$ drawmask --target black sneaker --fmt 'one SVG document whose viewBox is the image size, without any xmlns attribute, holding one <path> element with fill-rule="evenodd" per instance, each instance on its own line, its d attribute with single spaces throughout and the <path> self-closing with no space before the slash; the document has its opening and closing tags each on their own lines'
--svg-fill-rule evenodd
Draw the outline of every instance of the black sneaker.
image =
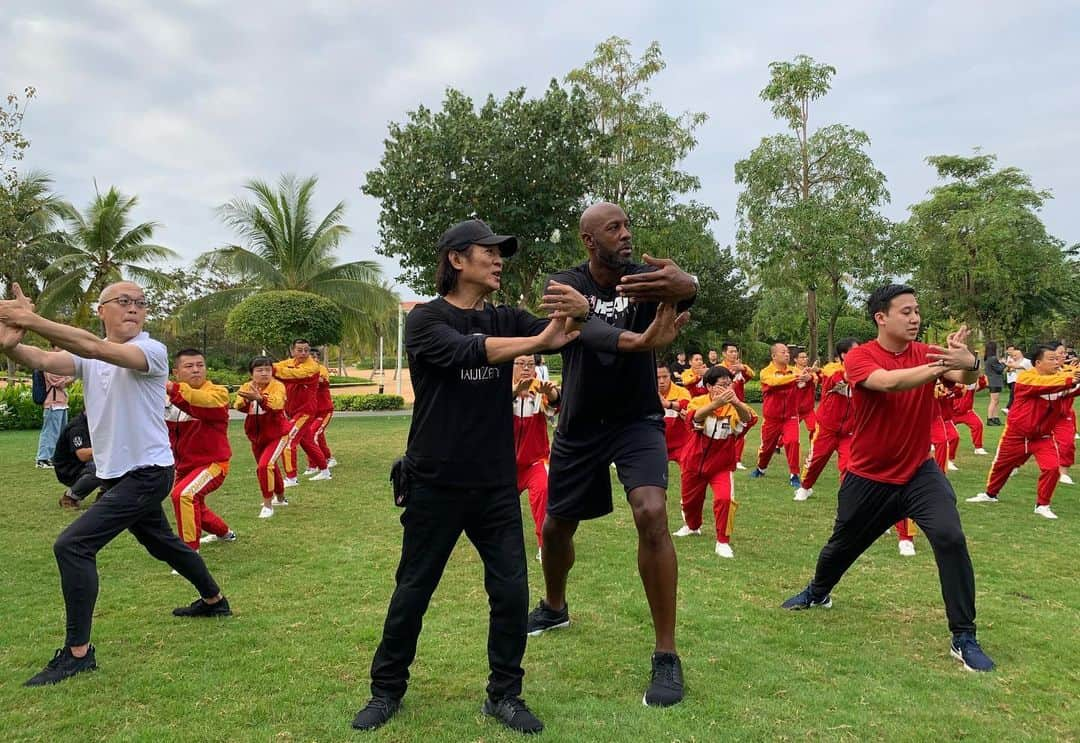
<svg viewBox="0 0 1080 743">
<path fill-rule="evenodd" d="M 568 604 L 560 610 L 554 610 L 541 598 L 537 607 L 529 613 L 527 625 L 527 635 L 532 636 L 537 636 L 549 630 L 564 628 L 570 626 L 570 620 L 568 612 Z"/>
<path fill-rule="evenodd" d="M 36 460 L 36 468 L 42 469 L 47 468 L 53 468 L 53 464 L 49 459 Z"/>
<path fill-rule="evenodd" d="M 54 657 L 43 670 L 24 682 L 24 686 L 31 687 L 55 684 L 81 672 L 96 670 L 95 650 L 92 644 L 83 658 L 77 658 L 72 654 L 70 648 L 66 647 L 56 650 Z"/>
<path fill-rule="evenodd" d="M 354 729 L 361 730 L 374 730 L 385 724 L 401 708 L 401 700 L 387 697 L 373 696 L 368 702 L 356 715 L 351 724 Z"/>
<path fill-rule="evenodd" d="M 533 734 L 541 732 L 544 728 L 543 724 L 529 709 L 523 700 L 518 697 L 509 696 L 493 702 L 490 698 L 484 701 L 482 708 L 483 714 L 495 717 L 507 727 L 513 731 L 525 734 Z"/>
<path fill-rule="evenodd" d="M 652 655 L 651 682 L 642 699 L 643 704 L 647 706 L 662 707 L 672 706 L 682 701 L 684 694 L 684 685 L 680 658 L 675 653 L 657 652 Z"/>
<path fill-rule="evenodd" d="M 962 633 L 953 636 L 950 650 L 951 655 L 962 662 L 966 670 L 976 672 L 990 672 L 996 667 L 993 661 L 984 653 L 976 639 L 974 633 Z"/>
<path fill-rule="evenodd" d="M 811 592 L 809 584 L 803 591 L 787 600 L 782 604 L 781 608 L 792 610 L 801 610 L 815 608 L 830 608 L 832 604 L 830 595 L 827 595 L 823 598 L 815 597 Z"/>
<path fill-rule="evenodd" d="M 175 608 L 172 612 L 174 616 L 191 617 L 231 616 L 232 613 L 227 599 L 224 596 L 220 601 L 210 604 L 200 597 L 188 606 Z"/>
</svg>

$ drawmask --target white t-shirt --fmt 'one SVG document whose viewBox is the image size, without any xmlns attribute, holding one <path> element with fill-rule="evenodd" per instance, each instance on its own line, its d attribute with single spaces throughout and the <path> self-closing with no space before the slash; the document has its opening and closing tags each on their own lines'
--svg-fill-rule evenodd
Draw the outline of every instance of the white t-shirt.
<svg viewBox="0 0 1080 743">
<path fill-rule="evenodd" d="M 174 461 L 164 416 L 166 398 L 165 387 L 169 371 L 168 354 L 165 346 L 144 332 L 127 342 L 139 346 L 147 358 L 148 372 L 123 368 L 100 360 L 83 358 L 73 354 L 76 377 L 82 380 L 84 400 L 97 474 L 101 478 L 117 478 L 134 469 L 151 466 L 172 466 Z"/>
<path fill-rule="evenodd" d="M 1018 362 L 1013 361 L 1012 363 L 1017 364 L 1022 370 L 1032 369 L 1032 363 L 1027 357 L 1022 357 L 1020 361 Z M 1013 384 L 1015 382 L 1020 370 L 1012 370 L 1007 372 L 1006 379 L 1007 384 Z"/>
<path fill-rule="evenodd" d="M 549 381 L 549 374 L 548 367 L 544 364 L 540 364 L 535 367 L 536 374 L 536 378 L 542 381 Z"/>
</svg>

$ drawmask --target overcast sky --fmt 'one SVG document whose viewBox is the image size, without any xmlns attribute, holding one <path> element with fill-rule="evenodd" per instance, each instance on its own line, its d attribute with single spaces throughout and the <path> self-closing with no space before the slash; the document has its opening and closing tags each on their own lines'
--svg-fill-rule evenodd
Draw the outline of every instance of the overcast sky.
<svg viewBox="0 0 1080 743">
<path fill-rule="evenodd" d="M 1052 234 L 1072 243 L 1080 241 L 1080 2 L 863 2 L 851 1 L 724 3 L 559 0 L 544 3 L 446 2 L 310 0 L 306 2 L 178 0 L 4 0 L 0 14 L 0 92 L 38 88 L 24 127 L 32 143 L 25 165 L 50 172 L 59 193 L 82 208 L 93 196 L 94 182 L 140 196 L 136 219 L 162 222 L 157 240 L 189 259 L 232 240 L 213 212 L 253 177 L 273 180 L 282 172 L 320 176 L 316 202 L 320 216 L 340 199 L 347 203 L 346 222 L 354 231 L 342 247 L 341 259 L 378 258 L 393 279 L 397 264 L 376 255 L 378 202 L 359 191 L 365 172 L 379 165 L 387 126 L 421 104 L 438 109 L 446 87 L 457 87 L 478 100 L 525 85 L 533 95 L 591 57 L 595 44 L 614 34 L 631 39 L 636 57 L 652 40 L 660 42 L 668 68 L 653 81 L 653 95 L 670 111 L 704 111 L 709 118 L 685 167 L 703 181 L 696 198 L 713 206 L 721 217 L 713 227 L 722 244 L 731 244 L 735 230 L 733 164 L 779 127 L 758 97 L 770 62 L 805 53 L 838 69 L 830 95 L 812 110 L 812 126 L 840 122 L 865 130 L 872 139 L 871 156 L 887 177 L 893 201 L 887 215 L 898 220 L 935 182 L 926 155 L 970 153 L 976 145 L 1032 175 L 1035 185 L 1055 194 L 1042 214 Z"/>
</svg>

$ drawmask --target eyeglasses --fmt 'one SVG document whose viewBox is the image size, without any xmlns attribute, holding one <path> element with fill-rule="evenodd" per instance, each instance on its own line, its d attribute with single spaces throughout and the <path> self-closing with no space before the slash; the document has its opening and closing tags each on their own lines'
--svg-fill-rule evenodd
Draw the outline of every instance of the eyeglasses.
<svg viewBox="0 0 1080 743">
<path fill-rule="evenodd" d="M 525 368 L 535 368 L 536 364 L 533 362 L 519 362 L 515 361 L 513 366 L 519 366 Z"/>
<path fill-rule="evenodd" d="M 133 298 L 126 296 L 121 296 L 99 302 L 99 306 L 102 306 L 111 302 L 115 302 L 122 307 L 128 307 L 133 304 L 140 309 L 147 309 L 150 303 L 144 298 L 133 299 Z"/>
</svg>

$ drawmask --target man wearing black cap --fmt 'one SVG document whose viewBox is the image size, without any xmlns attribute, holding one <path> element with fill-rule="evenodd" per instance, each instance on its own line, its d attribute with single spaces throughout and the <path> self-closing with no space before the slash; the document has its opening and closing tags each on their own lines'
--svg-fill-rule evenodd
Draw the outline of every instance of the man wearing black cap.
<svg viewBox="0 0 1080 743">
<path fill-rule="evenodd" d="M 404 463 L 410 482 L 401 521 L 404 528 L 401 556 L 381 642 L 371 664 L 371 701 L 355 716 L 353 727 L 366 731 L 383 725 L 400 708 L 423 617 L 449 556 L 463 531 L 476 548 L 484 565 L 484 581 L 490 604 L 488 651 L 491 671 L 483 711 L 517 732 L 536 733 L 544 728 L 521 699 L 528 599 L 525 550 L 516 479 L 512 414 L 512 362 L 516 356 L 556 350 L 577 336 L 569 315 L 581 316 L 586 300 L 565 286 L 550 291 L 543 305 L 552 319 L 542 319 L 514 307 L 489 305 L 484 299 L 499 288 L 503 261 L 518 249 L 515 237 L 496 235 L 479 219 L 455 225 L 440 238 L 436 284 L 439 298 L 416 307 L 407 318 L 406 347 L 416 397 Z"/>
<path fill-rule="evenodd" d="M 600 203 L 589 207 L 581 217 L 580 234 L 589 256 L 587 263 L 553 275 L 553 281 L 571 286 L 587 298 L 591 310 L 581 332 L 581 342 L 570 344 L 563 351 L 563 403 L 550 457 L 548 510 L 543 529 L 542 559 L 547 593 L 529 617 L 530 636 L 570 625 L 566 596 L 567 576 L 574 563 L 574 536 L 580 521 L 600 517 L 613 510 L 609 464 L 615 464 L 638 530 L 638 566 L 653 620 L 655 636 L 651 682 L 642 700 L 648 706 L 670 706 L 683 700 L 682 668 L 675 646 L 677 563 L 665 513 L 668 463 L 663 410 L 659 402 L 654 349 L 669 345 L 689 316 L 676 310 L 687 308 L 697 292 L 697 280 L 670 261 L 644 257 L 645 264 L 632 263 L 632 241 L 627 214 L 616 204 Z M 665 332 L 650 332 L 660 322 Z"/>
</svg>

